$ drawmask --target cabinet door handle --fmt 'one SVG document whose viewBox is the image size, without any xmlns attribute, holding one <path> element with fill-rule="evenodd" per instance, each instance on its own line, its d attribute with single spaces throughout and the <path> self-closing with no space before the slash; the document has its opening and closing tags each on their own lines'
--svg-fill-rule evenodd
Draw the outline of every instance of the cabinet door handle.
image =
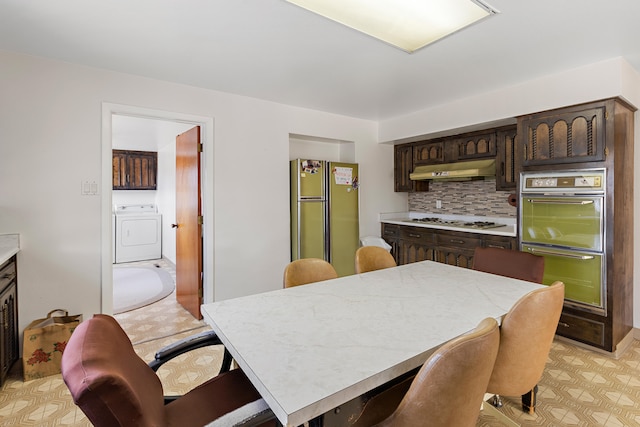
<svg viewBox="0 0 640 427">
<path fill-rule="evenodd" d="M 418 234 L 414 234 L 410 233 L 408 234 L 410 237 L 419 238 L 422 236 Z"/>
<path fill-rule="evenodd" d="M 503 249 L 506 247 L 499 245 L 497 245 L 487 244 L 486 247 L 493 248 L 498 248 Z"/>
<path fill-rule="evenodd" d="M 465 244 L 465 241 L 461 240 L 454 239 L 450 239 L 450 243 L 463 244 Z"/>
<path fill-rule="evenodd" d="M 180 226 L 177 224 L 171 224 L 171 227 L 173 228 L 177 228 Z"/>
<path fill-rule="evenodd" d="M 558 325 L 561 326 L 568 328 L 570 327 L 570 325 L 566 323 L 562 322 L 559 322 Z"/>
</svg>

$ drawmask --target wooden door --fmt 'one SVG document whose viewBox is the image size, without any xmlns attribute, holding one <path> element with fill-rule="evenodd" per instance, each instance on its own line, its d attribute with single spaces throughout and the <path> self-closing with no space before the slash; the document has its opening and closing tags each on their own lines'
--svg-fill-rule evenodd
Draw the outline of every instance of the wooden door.
<svg viewBox="0 0 640 427">
<path fill-rule="evenodd" d="M 203 243 L 202 239 L 200 165 L 200 127 L 196 126 L 176 137 L 176 222 L 174 226 L 176 230 L 176 300 L 197 319 L 201 319 L 200 305 L 202 304 L 203 289 L 202 278 L 203 265 L 202 260 Z"/>
</svg>

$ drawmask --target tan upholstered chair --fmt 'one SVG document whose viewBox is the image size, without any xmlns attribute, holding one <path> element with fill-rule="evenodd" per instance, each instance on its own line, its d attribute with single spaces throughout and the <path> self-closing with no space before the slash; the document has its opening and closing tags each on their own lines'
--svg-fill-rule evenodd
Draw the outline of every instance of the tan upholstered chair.
<svg viewBox="0 0 640 427">
<path fill-rule="evenodd" d="M 360 248 L 356 251 L 355 260 L 355 270 L 357 274 L 388 268 L 397 266 L 395 260 L 391 254 L 386 249 L 376 246 L 365 246 Z"/>
<path fill-rule="evenodd" d="M 216 420 L 223 421 L 228 414 L 234 411 L 233 416 L 251 419 L 255 414 L 240 415 L 244 409 L 260 403 L 261 397 L 240 369 L 221 373 L 183 396 L 164 399 L 161 382 L 153 369 L 137 356 L 128 337 L 112 316 L 96 315 L 83 322 L 75 329 L 65 349 L 62 359 L 62 375 L 74 400 L 95 427 L 149 427 L 153 426 L 174 427 L 200 427 Z M 212 331 L 204 342 L 195 344 L 187 340 L 167 347 L 161 356 L 156 355 L 155 368 L 165 361 L 188 350 L 206 345 L 222 344 Z M 276 426 L 274 417 L 270 410 L 260 409 L 260 420 L 270 419 L 261 426 Z"/>
<path fill-rule="evenodd" d="M 487 389 L 488 393 L 507 396 L 522 396 L 523 411 L 530 413 L 534 413 L 537 384 L 542 376 L 558 323 L 564 302 L 564 283 L 556 282 L 550 286 L 535 290 L 524 296 L 515 304 L 505 316 L 500 326 L 501 336 L 500 347 L 493 371 Z"/>
<path fill-rule="evenodd" d="M 329 263 L 321 259 L 315 258 L 307 258 L 293 261 L 285 267 L 283 283 L 285 288 L 316 282 L 337 278 L 338 276 L 333 266 Z"/>
<path fill-rule="evenodd" d="M 473 269 L 481 271 L 532 282 L 538 283 L 542 283 L 544 272 L 544 258 L 530 253 L 514 250 L 499 248 L 488 248 L 476 247 L 474 254 Z M 533 413 L 535 409 L 535 393 L 537 389 L 537 381 L 542 374 L 544 366 L 557 325 L 558 319 L 556 319 L 553 326 L 553 331 L 551 334 L 546 352 L 544 352 L 544 360 L 541 366 L 537 366 L 540 374 L 533 385 L 527 391 L 522 393 L 523 411 Z M 495 406 L 502 407 L 502 402 L 500 395 L 505 393 L 494 392 L 488 391 L 495 395 L 491 403 Z M 523 340 L 527 340 L 526 336 L 523 336 Z M 562 303 L 560 303 L 560 310 L 561 312 Z M 506 353 L 505 349 L 502 353 Z M 524 350 L 517 350 L 521 352 Z"/>
<path fill-rule="evenodd" d="M 487 383 L 491 374 L 499 345 L 499 328 L 495 319 L 487 318 L 478 325 L 476 329 L 445 344 L 433 353 L 420 369 L 411 382 L 408 390 L 398 405 L 390 406 L 384 393 L 370 399 L 365 406 L 359 418 L 353 423 L 353 427 L 368 427 L 375 424 L 376 427 L 441 426 L 471 427 L 476 425 Z M 393 394 L 398 394 L 395 390 L 391 390 Z"/>
<path fill-rule="evenodd" d="M 477 247 L 474 252 L 473 269 L 476 270 L 537 283 L 542 283 L 544 271 L 544 258 L 540 256 L 535 255 L 525 252 L 500 248 L 487 248 Z"/>
</svg>

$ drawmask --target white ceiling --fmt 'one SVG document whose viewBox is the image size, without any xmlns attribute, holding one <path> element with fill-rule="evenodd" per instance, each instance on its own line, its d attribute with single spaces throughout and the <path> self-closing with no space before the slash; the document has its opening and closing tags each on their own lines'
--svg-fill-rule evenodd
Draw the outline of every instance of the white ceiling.
<svg viewBox="0 0 640 427">
<path fill-rule="evenodd" d="M 500 14 L 461 31 L 419 51 L 409 54 L 281 0 L 0 0 L 0 49 L 60 59 L 65 61 L 243 95 L 366 119 L 381 120 L 545 75 L 622 55 L 640 71 L 640 0 L 533 0 L 487 0 Z"/>
</svg>

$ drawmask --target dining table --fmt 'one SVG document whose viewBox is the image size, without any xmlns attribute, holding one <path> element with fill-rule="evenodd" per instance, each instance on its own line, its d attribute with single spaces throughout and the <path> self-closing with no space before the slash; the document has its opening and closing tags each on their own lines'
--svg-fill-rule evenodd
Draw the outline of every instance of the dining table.
<svg viewBox="0 0 640 427">
<path fill-rule="evenodd" d="M 203 304 L 202 313 L 205 320 L 217 334 L 237 364 L 242 369 L 283 426 L 298 426 L 327 414 L 344 404 L 421 366 L 433 351 L 448 341 L 474 329 L 484 319 L 490 317 L 499 321 L 521 297 L 543 285 L 430 261 L 424 261 L 285 289 Z"/>
</svg>

